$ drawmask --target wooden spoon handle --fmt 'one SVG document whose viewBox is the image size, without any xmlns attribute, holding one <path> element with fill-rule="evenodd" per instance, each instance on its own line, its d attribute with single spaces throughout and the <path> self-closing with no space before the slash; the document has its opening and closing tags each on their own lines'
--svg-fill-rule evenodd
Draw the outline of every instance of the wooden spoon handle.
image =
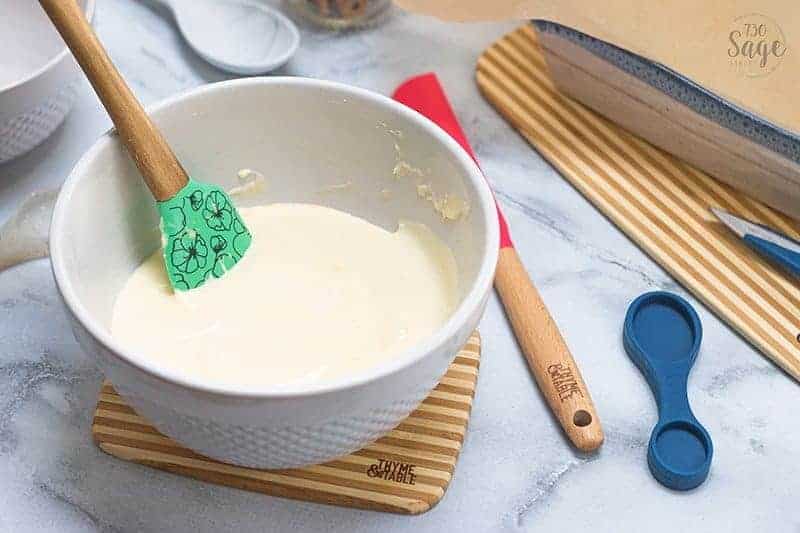
<svg viewBox="0 0 800 533">
<path fill-rule="evenodd" d="M 154 125 L 113 64 L 86 19 L 84 14 L 75 0 L 40 0 L 41 5 L 72 52 L 110 116 L 124 145 L 136 164 L 156 200 L 163 201 L 172 197 L 187 184 L 189 178 L 164 138 Z"/>
<path fill-rule="evenodd" d="M 604 441 L 603 431 L 592 400 L 580 373 L 556 325 L 513 247 L 503 247 L 500 252 L 495 279 L 495 287 L 502 301 L 518 342 L 537 382 L 550 407 L 573 444 L 582 451 L 596 450 Z"/>
</svg>

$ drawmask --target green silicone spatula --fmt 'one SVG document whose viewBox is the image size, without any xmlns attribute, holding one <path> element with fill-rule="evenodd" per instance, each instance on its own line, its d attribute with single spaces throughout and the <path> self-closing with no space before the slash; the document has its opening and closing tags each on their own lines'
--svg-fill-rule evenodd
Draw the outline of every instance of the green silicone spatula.
<svg viewBox="0 0 800 533">
<path fill-rule="evenodd" d="M 221 277 L 241 259 L 251 243 L 251 236 L 227 194 L 217 186 L 193 181 L 186 173 L 162 135 L 156 128 L 111 61 L 75 0 L 39 0 L 42 6 L 72 52 L 113 121 L 120 139 L 133 159 L 148 187 L 157 201 L 164 243 L 164 258 L 169 279 L 174 289 L 182 291 L 196 288 L 212 277 Z"/>
</svg>

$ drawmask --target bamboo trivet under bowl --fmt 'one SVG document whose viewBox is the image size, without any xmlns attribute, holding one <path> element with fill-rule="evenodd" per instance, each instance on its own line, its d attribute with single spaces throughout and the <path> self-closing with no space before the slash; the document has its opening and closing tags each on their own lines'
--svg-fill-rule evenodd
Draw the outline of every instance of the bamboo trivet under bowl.
<svg viewBox="0 0 800 533">
<path fill-rule="evenodd" d="M 481 347 L 477 330 L 458 354 L 440 383 L 413 413 L 386 436 L 353 454 L 324 464 L 298 469 L 269 471 L 252 469 L 221 463 L 201 456 L 165 437 L 134 412 L 116 392 L 109 382 L 104 383 L 94 416 L 92 432 L 95 441 L 102 450 L 119 458 L 209 482 L 271 495 L 314 502 L 406 514 L 418 514 L 427 511 L 442 499 L 452 478 L 467 427 L 477 380 Z"/>
<path fill-rule="evenodd" d="M 584 195 L 633 240 L 721 318 L 796 379 L 800 380 L 800 287 L 791 279 L 759 258 L 713 216 L 708 207 L 716 206 L 751 220 L 771 226 L 795 238 L 800 237 L 799 224 L 711 178 L 707 175 L 629 133 L 573 100 L 559 93 L 552 83 L 533 28 L 527 25 L 501 38 L 482 54 L 477 64 L 477 82 L 482 93 L 521 134 Z"/>
</svg>

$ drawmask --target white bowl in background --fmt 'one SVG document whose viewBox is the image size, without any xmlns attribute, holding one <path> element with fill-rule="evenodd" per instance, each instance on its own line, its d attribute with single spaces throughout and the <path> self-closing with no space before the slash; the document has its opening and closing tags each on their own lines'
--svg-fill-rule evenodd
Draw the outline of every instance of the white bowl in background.
<svg viewBox="0 0 800 533">
<path fill-rule="evenodd" d="M 56 203 L 49 242 L 54 275 L 80 345 L 93 356 L 115 387 L 138 412 L 169 437 L 202 454 L 226 462 L 261 468 L 288 468 L 327 461 L 358 449 L 388 432 L 414 410 L 436 384 L 479 321 L 491 289 L 498 252 L 498 224 L 491 192 L 476 164 L 445 132 L 417 113 L 379 94 L 334 83 L 298 78 L 250 78 L 211 84 L 171 98 L 152 108 L 152 115 L 186 168 L 195 178 L 228 187 L 236 185 L 237 170 L 247 166 L 267 175 L 266 191 L 251 199 L 236 198 L 239 205 L 285 202 L 315 203 L 346 211 L 386 228 L 395 228 L 400 219 L 422 222 L 436 232 L 453 251 L 459 269 L 460 303 L 447 322 L 434 334 L 390 361 L 334 382 L 300 386 L 226 387 L 204 383 L 188 373 L 176 372 L 159 363 L 158 354 L 139 353 L 115 341 L 108 331 L 115 296 L 134 269 L 161 244 L 154 201 L 113 132 L 103 136 L 80 160 L 67 179 Z M 393 176 L 398 159 L 422 170 L 434 192 L 458 195 L 471 206 L 467 217 L 445 223 L 429 202 L 418 195 L 414 176 Z M 309 323 L 308 334 L 314 336 L 314 324 Z"/>
<path fill-rule="evenodd" d="M 78 66 L 50 21 L 36 0 L 0 0 L 0 114 L 0 163 L 6 162 L 31 150 L 49 136 L 62 122 L 74 103 L 75 95 L 75 84 L 80 74 Z M 90 21 L 93 15 L 95 0 L 79 0 Z"/>
</svg>

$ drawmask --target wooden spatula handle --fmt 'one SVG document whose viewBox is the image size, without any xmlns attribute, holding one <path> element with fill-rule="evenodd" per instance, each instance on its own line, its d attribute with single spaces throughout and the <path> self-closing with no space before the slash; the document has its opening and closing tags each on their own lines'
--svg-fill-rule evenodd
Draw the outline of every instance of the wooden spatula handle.
<svg viewBox="0 0 800 533">
<path fill-rule="evenodd" d="M 134 160 L 148 186 L 156 200 L 162 201 L 170 198 L 187 184 L 188 177 L 161 133 L 156 128 L 115 67 L 87 21 L 84 14 L 75 0 L 40 0 L 40 3 L 70 49 L 111 117 L 121 140 Z"/>
<path fill-rule="evenodd" d="M 583 451 L 596 450 L 604 441 L 603 431 L 587 388 L 563 338 L 523 265 L 514 247 L 501 248 L 495 279 L 495 287 L 502 301 L 518 342 L 539 387 L 569 438 L 577 448 Z"/>
</svg>

